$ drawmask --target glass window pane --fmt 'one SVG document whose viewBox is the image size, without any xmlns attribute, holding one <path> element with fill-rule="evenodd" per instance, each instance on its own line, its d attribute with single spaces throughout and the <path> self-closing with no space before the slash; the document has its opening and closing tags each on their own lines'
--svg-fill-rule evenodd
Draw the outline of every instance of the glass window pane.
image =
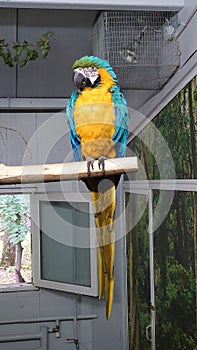
<svg viewBox="0 0 197 350">
<path fill-rule="evenodd" d="M 156 348 L 161 349 L 180 350 L 184 349 L 191 350 L 197 349 L 196 322 L 197 318 L 196 299 L 197 281 L 196 277 L 197 259 L 197 193 L 184 191 L 175 191 L 175 194 L 170 191 L 153 190 L 153 197 L 154 219 L 153 225 L 154 231 L 154 269 L 156 320 Z M 146 209 L 134 228 L 131 224 L 136 221 L 141 205 L 144 201 L 141 195 L 127 194 L 126 201 L 126 206 L 131 210 L 127 210 L 127 226 L 130 230 L 127 239 L 128 273 L 129 320 L 130 347 L 143 350 L 147 350 L 151 348 L 151 343 L 146 339 L 145 330 L 150 322 L 150 287 L 149 264 L 148 210 Z M 161 204 L 161 198 L 163 200 L 170 196 L 173 200 L 168 212 L 165 209 Z M 165 210 L 165 219 L 163 214 Z"/>
<path fill-rule="evenodd" d="M 48 202 L 44 201 L 40 201 L 40 221 L 41 255 L 41 279 L 59 282 L 75 284 L 85 286 L 91 286 L 90 261 L 90 245 L 89 241 L 90 237 L 89 228 L 89 207 L 88 203 L 70 203 L 58 201 L 54 201 Z"/>
<path fill-rule="evenodd" d="M 196 306 L 195 297 L 197 284 L 195 266 L 197 266 L 195 262 L 196 241 L 197 234 L 196 229 L 196 218 L 197 198 L 195 193 L 188 192 L 175 191 L 174 198 L 168 214 L 163 222 L 154 233 L 154 258 L 155 280 L 156 316 L 156 345 L 158 349 L 181 349 L 193 350 L 197 348 L 196 327 Z M 156 211 L 160 191 L 154 190 L 154 210 Z M 158 217 L 155 213 L 156 221 Z"/>
</svg>

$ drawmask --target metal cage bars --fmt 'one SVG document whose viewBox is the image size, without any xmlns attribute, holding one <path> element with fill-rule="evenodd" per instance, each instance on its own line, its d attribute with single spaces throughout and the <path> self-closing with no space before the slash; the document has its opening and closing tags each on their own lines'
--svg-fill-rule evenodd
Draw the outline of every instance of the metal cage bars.
<svg viewBox="0 0 197 350">
<path fill-rule="evenodd" d="M 179 52 L 178 43 L 176 39 L 176 30 L 179 26 L 178 17 L 174 12 L 156 11 L 105 11 L 101 13 L 94 26 L 93 35 L 93 53 L 98 56 L 108 60 L 118 75 L 119 81 L 122 88 L 139 89 L 160 89 L 169 79 L 179 66 Z"/>
</svg>

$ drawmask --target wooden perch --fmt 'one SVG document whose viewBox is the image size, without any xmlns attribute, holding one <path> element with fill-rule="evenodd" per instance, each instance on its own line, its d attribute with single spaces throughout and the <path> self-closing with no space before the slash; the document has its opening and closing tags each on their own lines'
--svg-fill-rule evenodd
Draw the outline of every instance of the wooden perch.
<svg viewBox="0 0 197 350">
<path fill-rule="evenodd" d="M 88 177 L 87 166 L 87 161 L 81 162 L 66 163 L 56 164 L 29 165 L 25 166 L 5 166 L 4 164 L 0 164 L 0 185 L 14 184 L 29 183 L 38 183 L 59 181 L 63 181 L 83 179 Z M 126 157 L 124 158 L 119 158 L 109 159 L 105 160 L 105 174 L 108 175 L 133 172 L 138 171 L 137 157 Z M 91 171 L 91 177 L 102 176 L 102 172 L 98 166 L 98 161 L 94 161 L 94 170 Z"/>
</svg>

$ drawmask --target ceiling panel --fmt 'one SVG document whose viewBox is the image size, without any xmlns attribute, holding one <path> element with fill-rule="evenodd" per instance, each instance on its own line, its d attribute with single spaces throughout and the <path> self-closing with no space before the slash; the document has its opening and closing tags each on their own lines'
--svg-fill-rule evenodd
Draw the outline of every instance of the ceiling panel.
<svg viewBox="0 0 197 350">
<path fill-rule="evenodd" d="M 99 9 L 128 10 L 160 10 L 158 9 L 165 10 L 180 10 L 184 4 L 184 0 L 162 0 L 164 1 L 158 0 L 123 0 L 119 1 L 115 0 L 1 0 L 0 6 L 5 6 L 23 8 L 49 8 L 58 9 L 56 8 L 65 9 Z"/>
</svg>

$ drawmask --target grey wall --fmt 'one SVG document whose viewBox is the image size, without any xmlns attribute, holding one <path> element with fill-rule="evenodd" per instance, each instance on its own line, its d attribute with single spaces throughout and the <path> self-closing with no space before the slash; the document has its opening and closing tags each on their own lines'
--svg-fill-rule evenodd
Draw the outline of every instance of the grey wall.
<svg viewBox="0 0 197 350">
<path fill-rule="evenodd" d="M 1 38 L 5 38 L 7 42 L 28 40 L 31 43 L 35 45 L 41 34 L 52 30 L 56 38 L 51 43 L 51 49 L 45 61 L 40 58 L 36 61 L 22 68 L 9 68 L 3 64 L 2 58 L 0 58 L 0 70 L 1 74 L 0 89 L 0 97 L 51 97 L 53 98 L 70 96 L 72 89 L 72 72 L 71 68 L 74 61 L 83 55 L 92 53 L 92 45 L 91 41 L 92 27 L 96 15 L 96 11 L 60 10 L 54 10 L 8 9 L 0 8 L 0 28 Z"/>
<path fill-rule="evenodd" d="M 46 33 L 48 30 L 54 32 L 55 38 L 51 43 L 51 49 L 45 61 L 40 58 L 36 61 L 22 68 L 10 68 L 4 65 L 0 56 L 0 72 L 1 76 L 0 85 L 0 97 L 5 98 L 42 98 L 64 98 L 69 97 L 73 89 L 72 78 L 72 65 L 75 60 L 80 57 L 87 54 L 92 54 L 92 32 L 93 24 L 97 16 L 97 11 L 71 10 L 47 10 L 25 9 L 10 9 L 0 8 L 0 27 L 1 37 L 6 39 L 7 42 L 28 40 L 29 42 L 36 43 L 41 33 Z M 156 91 L 125 90 L 125 94 L 130 108 L 138 109 L 153 96 L 158 92 Z"/>
<path fill-rule="evenodd" d="M 91 11 L 80 12 L 76 11 L 54 11 L 48 10 L 48 16 L 41 16 L 37 10 L 19 10 L 17 15 L 16 10 L 4 9 L 0 8 L 0 27 L 2 36 L 11 42 L 18 35 L 20 40 L 37 40 L 37 36 L 40 31 L 53 30 L 57 36 L 54 44 L 54 48 L 61 44 L 61 57 L 56 57 L 52 49 L 47 59 L 45 68 L 42 61 L 28 66 L 22 70 L 11 69 L 0 63 L 0 97 L 65 97 L 70 95 L 72 89 L 71 76 L 71 65 L 74 59 L 84 54 L 91 53 L 91 29 L 96 13 Z M 98 319 L 93 321 L 80 321 L 77 326 L 77 330 L 82 349 L 106 350 L 111 349 L 126 349 L 126 319 L 125 276 L 124 240 L 117 243 L 116 256 L 116 275 L 114 303 L 112 317 L 109 322 L 105 320 L 105 302 L 94 298 L 41 289 L 21 292 L 0 293 L 0 322 L 8 320 L 34 318 L 50 316 L 62 316 L 73 315 L 77 310 L 77 314 L 98 314 Z M 0 126 L 16 129 L 25 136 L 25 142 L 30 142 L 30 153 L 19 133 L 10 130 L 0 129 L 0 143 L 1 147 L 0 162 L 9 165 L 34 164 L 46 162 L 50 163 L 68 160 L 71 155 L 66 128 L 64 112 L 56 113 L 52 112 L 42 113 L 26 111 L 22 113 L 18 111 L 11 112 L 0 111 Z M 190 56 L 196 52 L 196 43 L 193 38 L 196 31 L 196 15 L 180 36 L 181 60 L 181 68 L 173 78 L 171 83 L 160 92 L 142 91 L 127 91 L 128 105 L 138 109 L 145 106 L 142 110 L 145 115 L 155 108 L 162 108 L 162 104 L 169 91 L 174 89 L 180 81 L 183 68 L 190 63 Z M 62 337 L 56 340 L 53 333 L 49 335 L 49 350 L 70 348 L 74 350 L 74 345 L 67 345 L 65 341 L 67 337 L 71 338 L 75 335 L 73 323 L 63 322 L 61 326 Z M 39 330 L 40 324 L 36 325 L 0 326 L 0 335 L 35 332 Z M 29 346 L 25 343 L 16 344 L 0 344 L 0 350 L 18 350 L 38 348 L 39 344 L 37 342 Z M 181 15 L 185 22 L 195 6 L 195 0 L 188 0 Z M 76 191 L 76 183 L 66 183 L 65 191 Z M 64 66 L 65 61 L 65 70 L 59 70 L 59 65 Z M 18 23 L 18 34 L 16 32 L 16 23 Z M 54 59 L 57 64 L 54 69 Z M 47 326 L 54 327 L 51 323 Z M 80 185 L 83 191 L 84 186 Z"/>
<path fill-rule="evenodd" d="M 49 343 L 48 350 L 52 350 L 75 349 L 74 344 L 66 344 L 66 339 L 76 336 L 79 340 L 81 350 L 101 350 L 99 349 L 107 350 L 111 349 L 118 350 L 127 348 L 125 341 L 125 335 L 126 331 L 124 306 L 125 302 L 123 286 L 125 282 L 124 279 L 125 267 L 122 266 L 124 246 L 122 241 L 118 241 L 116 251 L 116 276 L 114 302 L 112 316 L 109 322 L 105 318 L 105 301 L 94 297 L 76 296 L 72 294 L 41 289 L 36 291 L 19 291 L 7 293 L 0 293 L 0 337 L 19 334 L 33 334 L 39 331 L 41 326 L 46 326 L 50 328 L 55 328 L 55 322 L 46 322 L 34 324 L 2 325 L 1 322 L 18 320 L 37 319 L 48 317 L 56 318 L 78 315 L 82 316 L 91 315 L 98 315 L 98 319 L 90 320 L 77 321 L 76 332 L 75 336 L 74 322 L 70 321 L 60 323 L 60 328 L 61 336 L 58 340 L 53 333 L 48 335 Z M 18 350 L 39 349 L 39 341 L 32 341 L 28 342 L 0 343 L 0 350 Z"/>
<path fill-rule="evenodd" d="M 16 111 L 12 112 L 0 112 L 1 137 L 0 141 L 1 145 L 0 162 L 4 163 L 7 165 L 17 165 L 49 163 L 54 163 L 63 162 L 65 158 L 72 159 L 70 145 L 67 128 L 66 116 L 65 111 L 55 112 L 45 112 L 41 113 L 35 112 L 19 112 Z"/>
<path fill-rule="evenodd" d="M 16 10 L 12 9 L 11 10 L 7 9 L 0 9 L 0 27 L 1 39 L 6 39 L 7 42 L 10 42 L 15 41 L 16 37 Z M 12 69 L 2 63 L 2 59 L 0 56 L 0 73 L 1 77 L 0 86 L 0 96 L 3 97 L 8 97 L 8 96 L 12 97 L 16 96 L 16 85 L 15 81 L 16 77 L 16 69 L 14 68 Z"/>
<path fill-rule="evenodd" d="M 39 38 L 40 34 L 49 31 L 55 32 L 55 40 L 51 40 L 51 49 L 45 61 L 40 58 L 35 62 L 31 63 L 22 68 L 10 68 L 4 65 L 0 56 L 0 72 L 1 76 L 0 87 L 0 97 L 23 98 L 21 97 L 40 98 L 42 97 L 61 98 L 69 97 L 73 88 L 72 79 L 72 64 L 78 58 L 84 55 L 92 54 L 92 30 L 94 22 L 97 16 L 97 11 L 73 10 L 47 10 L 25 9 L 10 9 L 0 8 L 0 27 L 1 37 L 6 39 L 10 43 L 17 40 L 21 41 L 26 40 L 34 44 Z M 125 93 L 129 103 L 129 107 L 137 109 L 151 97 L 157 93 L 157 91 L 139 91 L 126 90 Z"/>
<path fill-rule="evenodd" d="M 82 296 L 66 293 L 41 289 L 39 290 L 19 291 L 3 293 L 0 287 L 0 336 L 22 334 L 29 334 L 39 332 L 41 326 L 55 327 L 55 323 L 30 324 L 8 325 L 1 325 L 1 322 L 19 319 L 26 319 L 48 317 L 63 317 L 77 315 L 98 314 L 98 319 L 91 321 L 77 321 L 77 333 L 80 343 L 80 349 L 87 350 L 113 349 L 115 350 L 126 349 L 127 333 L 126 321 L 127 319 L 125 277 L 126 279 L 126 267 L 124 239 L 117 242 L 116 248 L 115 287 L 114 302 L 112 316 L 109 322 L 105 320 L 105 300 L 98 300 L 98 298 Z M 1 130 L 0 145 L 1 145 L 0 162 L 10 165 L 53 163 L 68 161 L 72 159 L 70 146 L 67 129 L 65 111 L 58 112 L 45 112 L 41 113 L 35 112 L 0 112 L 0 125 L 9 128 L 13 130 Z M 73 344 L 66 345 L 66 339 L 74 337 L 74 322 L 61 322 L 61 338 L 57 339 L 53 334 L 49 334 L 49 350 L 70 348 L 71 350 L 75 348 Z M 39 341 L 30 341 L 32 342 L 8 343 L 4 344 L 0 343 L 0 350 L 23 350 L 39 348 Z M 86 191 L 85 186 L 81 183 L 71 181 L 63 183 L 63 190 L 69 192 Z M 55 191 L 62 190 L 58 184 L 46 184 L 37 186 L 37 191 Z M 117 223 L 117 232 L 119 232 L 124 224 Z M 120 209 L 118 200 L 117 214 Z"/>
</svg>

